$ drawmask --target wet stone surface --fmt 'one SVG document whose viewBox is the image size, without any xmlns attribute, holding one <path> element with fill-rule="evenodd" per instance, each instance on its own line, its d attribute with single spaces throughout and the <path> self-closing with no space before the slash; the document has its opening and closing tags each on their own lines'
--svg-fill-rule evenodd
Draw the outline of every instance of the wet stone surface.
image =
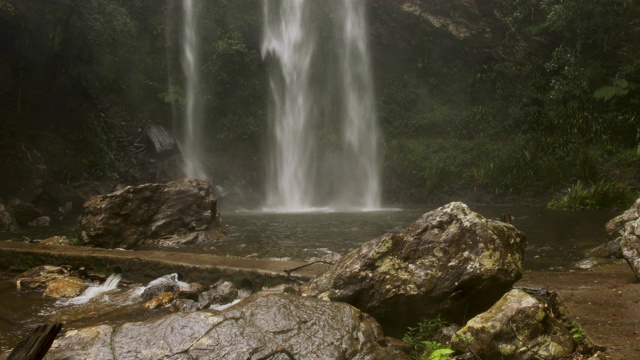
<svg viewBox="0 0 640 360">
<path fill-rule="evenodd" d="M 278 347 L 284 347 L 298 359 L 409 359 L 404 353 L 384 346 L 385 342 L 381 327 L 373 318 L 346 304 L 329 302 L 292 295 L 265 292 L 255 294 L 236 305 L 221 312 L 205 311 L 173 314 L 151 322 L 130 323 L 115 327 L 101 326 L 72 331 L 55 342 L 46 359 L 88 359 L 165 358 L 232 359 L 260 358 Z"/>
</svg>

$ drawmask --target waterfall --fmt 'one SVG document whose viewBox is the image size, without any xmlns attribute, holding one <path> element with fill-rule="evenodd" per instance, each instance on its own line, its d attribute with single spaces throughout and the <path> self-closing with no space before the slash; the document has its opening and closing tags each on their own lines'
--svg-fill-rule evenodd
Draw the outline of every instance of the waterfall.
<svg viewBox="0 0 640 360">
<path fill-rule="evenodd" d="M 202 154 L 202 122 L 201 99 L 199 93 L 199 59 L 197 39 L 197 23 L 195 14 L 197 10 L 193 0 L 183 0 L 182 54 L 181 61 L 183 71 L 185 78 L 184 124 L 182 149 L 184 164 L 183 171 L 186 177 L 202 179 L 207 179 L 201 158 Z"/>
<path fill-rule="evenodd" d="M 354 210 L 375 209 L 380 207 L 379 140 L 367 36 L 365 0 L 334 0 L 321 2 L 310 0 L 264 0 L 264 30 L 261 55 L 267 61 L 272 99 L 270 121 L 272 132 L 271 136 L 266 209 L 291 212 L 307 211 L 322 208 L 333 208 Z"/>
<path fill-rule="evenodd" d="M 270 55 L 276 58 L 279 66 L 270 71 L 270 84 L 274 105 L 274 118 L 272 119 L 273 139 L 271 154 L 271 168 L 268 181 L 267 206 L 295 211 L 299 211 L 312 206 L 314 179 L 313 167 L 311 163 L 311 156 L 314 151 L 314 144 L 310 128 L 311 123 L 310 104 L 311 100 L 309 68 L 314 50 L 313 35 L 305 23 L 309 21 L 307 17 L 307 1 L 303 0 L 276 1 L 264 0 L 264 37 L 262 45 L 262 57 Z"/>
<path fill-rule="evenodd" d="M 346 146 L 344 150 L 347 154 L 344 158 L 346 161 L 343 165 L 346 170 L 341 189 L 342 195 L 339 199 L 346 199 L 350 206 L 367 209 L 373 209 L 381 207 L 381 196 L 378 153 L 379 139 L 369 50 L 367 36 L 368 32 L 365 14 L 365 2 L 361 0 L 341 0 L 342 11 L 336 13 L 342 17 L 342 48 L 340 59 L 344 90 L 345 106 L 343 117 L 343 140 Z"/>
</svg>

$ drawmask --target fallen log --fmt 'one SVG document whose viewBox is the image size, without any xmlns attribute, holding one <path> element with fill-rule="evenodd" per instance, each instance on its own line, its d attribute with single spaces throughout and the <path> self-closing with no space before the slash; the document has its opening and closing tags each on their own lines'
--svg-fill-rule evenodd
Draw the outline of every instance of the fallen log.
<svg viewBox="0 0 640 360">
<path fill-rule="evenodd" d="M 62 328 L 62 323 L 57 322 L 52 324 L 44 324 L 37 327 L 29 337 L 19 342 L 9 355 L 6 360 L 42 360 L 50 348 L 55 338 Z"/>
</svg>

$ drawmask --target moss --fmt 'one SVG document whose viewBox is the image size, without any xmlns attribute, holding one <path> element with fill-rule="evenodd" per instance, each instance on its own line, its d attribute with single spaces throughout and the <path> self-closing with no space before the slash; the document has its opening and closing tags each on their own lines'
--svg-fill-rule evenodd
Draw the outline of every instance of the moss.
<svg viewBox="0 0 640 360">
<path fill-rule="evenodd" d="M 498 267 L 497 261 L 498 262 L 499 262 L 501 257 L 499 253 L 495 251 L 487 250 L 482 253 L 479 259 L 480 263 L 487 269 L 494 269 Z"/>
<path fill-rule="evenodd" d="M 500 344 L 499 346 L 499 350 L 502 355 L 510 357 L 514 355 L 516 351 L 516 347 L 514 345 L 506 344 Z"/>
<path fill-rule="evenodd" d="M 382 274 L 389 275 L 400 278 L 408 281 L 411 277 L 411 273 L 407 271 L 407 264 L 398 259 L 394 256 L 389 256 L 381 260 L 377 263 L 378 267 L 378 272 Z"/>
</svg>

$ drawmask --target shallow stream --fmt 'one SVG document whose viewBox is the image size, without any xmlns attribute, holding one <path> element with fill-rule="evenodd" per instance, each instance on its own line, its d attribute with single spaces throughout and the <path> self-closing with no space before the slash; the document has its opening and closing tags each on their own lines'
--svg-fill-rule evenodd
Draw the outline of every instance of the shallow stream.
<svg viewBox="0 0 640 360">
<path fill-rule="evenodd" d="M 424 213 L 436 209 L 436 204 L 409 208 L 367 212 L 343 212 L 325 211 L 291 214 L 250 211 L 230 212 L 221 214 L 230 238 L 229 242 L 199 249 L 181 249 L 178 251 L 206 251 L 214 254 L 255 258 L 306 260 L 325 257 L 334 253 L 343 254 L 369 240 L 388 232 L 400 231 Z M 584 251 L 606 241 L 608 237 L 604 231 L 604 224 L 616 214 L 611 212 L 562 212 L 549 210 L 541 207 L 513 206 L 470 206 L 473 210 L 488 218 L 501 219 L 503 213 L 512 214 L 512 223 L 527 235 L 528 242 L 524 265 L 525 270 L 546 271 L 556 271 L 571 270 L 575 262 L 583 257 Z M 18 293 L 6 273 L 0 280 L 0 346 L 0 352 L 11 348 L 38 324 L 65 313 L 53 301 L 43 300 L 40 293 L 28 292 Z M 106 317 L 84 317 L 80 320 L 67 324 L 63 330 L 108 322 L 131 321 L 144 314 L 143 310 L 123 311 L 115 309 Z M 16 234 L 0 233 L 0 239 L 17 238 L 24 236 L 35 238 L 58 234 L 68 234 L 75 226 L 75 220 L 71 223 L 65 223 L 45 229 L 46 234 L 32 230 Z"/>
</svg>

